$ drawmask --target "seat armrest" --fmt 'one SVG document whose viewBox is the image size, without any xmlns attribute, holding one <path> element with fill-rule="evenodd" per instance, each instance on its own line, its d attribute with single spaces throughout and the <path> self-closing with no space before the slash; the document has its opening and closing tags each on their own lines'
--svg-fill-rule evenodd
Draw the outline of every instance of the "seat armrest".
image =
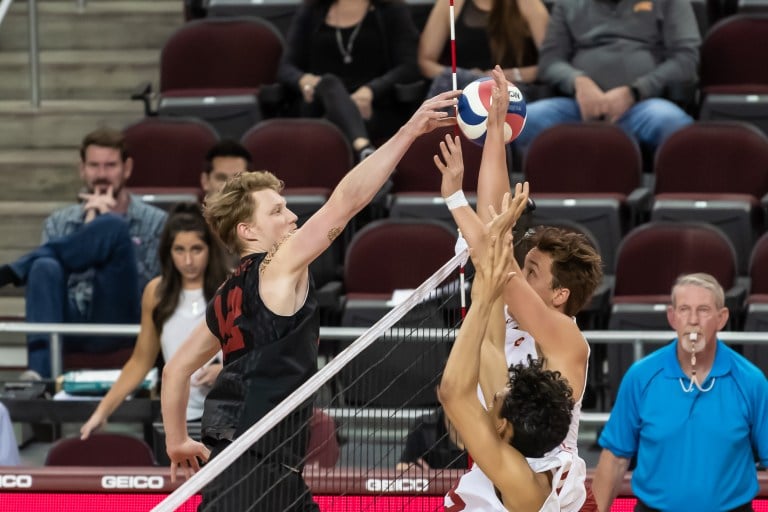
<svg viewBox="0 0 768 512">
<path fill-rule="evenodd" d="M 157 110 L 153 110 L 151 105 L 152 95 L 152 85 L 150 81 L 143 81 L 137 85 L 131 94 L 130 98 L 131 100 L 142 101 L 144 105 L 145 116 L 149 117 L 157 115 Z"/>
<path fill-rule="evenodd" d="M 630 208 L 632 225 L 637 225 L 645 220 L 641 217 L 650 211 L 653 195 L 649 187 L 638 187 L 631 192 L 627 198 L 627 202 Z"/>
</svg>

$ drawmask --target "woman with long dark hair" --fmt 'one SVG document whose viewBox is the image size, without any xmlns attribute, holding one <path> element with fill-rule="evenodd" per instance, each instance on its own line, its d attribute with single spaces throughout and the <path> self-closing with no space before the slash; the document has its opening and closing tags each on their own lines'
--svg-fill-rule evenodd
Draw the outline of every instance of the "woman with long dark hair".
<svg viewBox="0 0 768 512">
<path fill-rule="evenodd" d="M 101 427 L 120 404 L 143 380 L 154 364 L 161 349 L 164 357 L 167 361 L 187 337 L 195 325 L 199 324 L 205 313 L 206 305 L 228 273 L 228 258 L 223 247 L 203 218 L 199 205 L 190 203 L 177 205 L 164 226 L 158 249 L 162 273 L 148 283 L 143 293 L 141 327 L 133 353 L 124 366 L 117 380 L 86 423 L 81 428 L 81 436 L 84 440 L 95 430 Z M 222 368 L 220 359 L 215 357 L 192 376 L 190 398 L 187 410 L 187 421 L 201 418 L 204 398 Z"/>
</svg>

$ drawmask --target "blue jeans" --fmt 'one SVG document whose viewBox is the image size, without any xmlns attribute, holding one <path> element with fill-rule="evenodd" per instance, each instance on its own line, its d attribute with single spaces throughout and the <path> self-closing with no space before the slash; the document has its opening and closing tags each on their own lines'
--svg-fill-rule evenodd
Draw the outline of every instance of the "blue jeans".
<svg viewBox="0 0 768 512">
<path fill-rule="evenodd" d="M 693 122 L 693 119 L 675 104 L 667 100 L 659 98 L 650 98 L 633 105 L 616 123 L 627 133 L 641 143 L 650 147 L 655 150 L 671 133 Z M 574 98 L 560 97 L 555 97 L 535 101 L 527 105 L 527 115 L 525 127 L 515 143 L 518 147 L 527 148 L 534 138 L 545 129 L 560 123 L 581 121 L 581 114 L 577 103 Z"/>
<path fill-rule="evenodd" d="M 136 260 L 127 222 L 117 215 L 105 213 L 72 234 L 47 242 L 9 265 L 25 286 L 26 321 L 38 323 L 82 322 L 97 323 L 138 323 L 140 319 L 140 295 Z M 97 336 L 68 336 L 63 339 L 63 351 L 80 352 L 110 352 L 133 344 L 134 339 Z M 28 339 L 28 367 L 44 377 L 51 377 L 51 360 L 49 334 L 29 334 Z M 68 293 L 69 274 L 82 272 L 94 268 L 93 293 L 89 311 L 81 312 Z"/>
</svg>

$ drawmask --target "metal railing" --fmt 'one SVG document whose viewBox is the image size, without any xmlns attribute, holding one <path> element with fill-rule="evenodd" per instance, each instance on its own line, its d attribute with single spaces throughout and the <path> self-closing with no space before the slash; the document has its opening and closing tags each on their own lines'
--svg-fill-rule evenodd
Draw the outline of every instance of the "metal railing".
<svg viewBox="0 0 768 512">
<path fill-rule="evenodd" d="M 138 324 L 95 324 L 0 322 L 0 333 L 43 334 L 50 334 L 51 365 L 52 375 L 57 376 L 62 372 L 61 360 L 63 335 L 82 335 L 89 336 L 108 335 L 126 337 L 138 335 L 140 327 Z M 611 344 L 632 344 L 635 361 L 643 357 L 645 343 L 657 343 L 671 341 L 676 335 L 674 331 L 617 331 L 598 330 L 582 332 L 590 343 Z M 320 340 L 330 340 L 351 341 L 360 337 L 369 328 L 361 327 L 320 327 Z M 726 343 L 745 344 L 768 344 L 768 333 L 758 332 L 745 332 L 723 331 L 717 336 Z M 413 341 L 433 341 L 440 337 L 444 337 L 450 329 L 408 329 L 407 337 Z M 394 336 L 402 335 L 403 329 L 393 328 L 388 334 Z"/>
<path fill-rule="evenodd" d="M 30 100 L 31 106 L 35 109 L 40 108 L 40 90 L 38 32 L 37 9 L 37 0 L 27 0 L 28 6 L 28 40 L 29 82 Z M 4 19 L 13 1 L 14 0 L 0 0 L 0 31 Z"/>
</svg>

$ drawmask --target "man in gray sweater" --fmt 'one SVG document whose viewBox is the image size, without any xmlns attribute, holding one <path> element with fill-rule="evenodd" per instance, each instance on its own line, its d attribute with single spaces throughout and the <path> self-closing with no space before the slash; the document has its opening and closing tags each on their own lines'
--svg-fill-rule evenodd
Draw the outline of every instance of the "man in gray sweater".
<svg viewBox="0 0 768 512">
<path fill-rule="evenodd" d="M 694 83 L 697 78 L 698 53 L 701 40 L 690 0 L 558 0 L 554 7 L 539 57 L 539 79 L 554 86 L 564 96 L 544 99 L 529 104 L 525 129 L 517 140 L 518 145 L 525 147 L 544 129 L 563 122 L 599 120 L 617 124 L 643 144 L 655 148 L 671 133 L 694 120 L 675 104 L 661 97 L 668 85 L 675 83 Z"/>
</svg>

